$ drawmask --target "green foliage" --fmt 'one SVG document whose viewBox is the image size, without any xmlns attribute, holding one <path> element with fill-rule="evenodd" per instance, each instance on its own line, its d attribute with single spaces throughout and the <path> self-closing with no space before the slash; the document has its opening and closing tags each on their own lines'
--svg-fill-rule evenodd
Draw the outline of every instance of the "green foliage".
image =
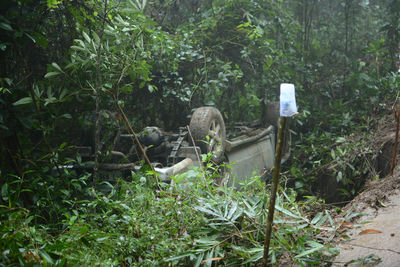
<svg viewBox="0 0 400 267">
<path fill-rule="evenodd" d="M 261 259 L 263 251 L 264 230 L 267 217 L 266 210 L 266 192 L 262 183 L 254 183 L 239 193 L 231 188 L 215 187 L 210 195 L 201 185 L 200 174 L 197 170 L 192 170 L 178 178 L 186 181 L 172 185 L 162 184 L 163 190 L 155 191 L 147 187 L 140 175 L 134 175 L 132 183 L 120 179 L 116 185 L 108 184 L 109 194 L 92 190 L 91 197 L 69 198 L 69 209 L 60 209 L 58 214 L 63 217 L 61 230 L 51 230 L 50 224 L 41 226 L 34 224 L 35 216 L 23 209 L 2 208 L 2 220 L 6 223 L 1 231 L 3 238 L 1 242 L 2 261 L 11 264 L 19 261 L 24 263 L 33 262 L 60 265 L 66 263 L 76 265 L 106 265 L 127 264 L 133 266 L 151 266 L 171 263 L 178 265 L 198 265 L 202 263 L 212 264 L 213 260 L 221 264 L 239 264 L 257 262 Z M 336 228 L 328 211 L 323 211 L 309 218 L 301 206 L 295 202 L 296 195 L 291 189 L 280 193 L 277 201 L 276 230 L 272 243 L 272 255 L 275 260 L 288 253 L 293 260 L 302 265 L 328 259 L 324 253 L 336 254 L 335 250 L 317 240 L 315 235 L 322 231 L 327 231 L 334 235 Z"/>
<path fill-rule="evenodd" d="M 311 134 L 304 135 L 302 134 L 297 137 L 302 141 L 297 141 L 291 166 L 287 176 L 294 179 L 294 186 L 299 193 L 303 195 L 308 195 L 313 192 L 326 199 L 330 202 L 339 202 L 344 199 L 348 199 L 357 194 L 359 189 L 363 186 L 365 179 L 370 178 L 376 175 L 373 164 L 376 156 L 371 141 L 373 134 L 369 130 L 369 126 L 358 126 L 353 115 L 349 112 L 340 116 L 327 112 L 320 115 L 325 116 L 325 120 L 314 127 Z M 307 118 L 305 119 L 300 119 L 299 123 L 307 123 Z M 337 108 L 343 108 L 343 104 L 337 103 Z M 367 116 L 363 115 L 363 119 L 368 120 Z M 338 194 L 338 190 L 342 191 L 343 195 Z"/>
<path fill-rule="evenodd" d="M 378 264 L 382 262 L 382 259 L 380 257 L 376 256 L 373 254 L 369 254 L 369 255 L 365 257 L 361 257 L 357 259 L 349 261 L 348 264 L 356 263 L 365 264 Z"/>
<path fill-rule="evenodd" d="M 295 82 L 301 116 L 295 118 L 292 129 L 295 141 L 292 157 L 285 173 L 289 183 L 301 196 L 321 193 L 320 182 L 335 183 L 346 199 L 355 195 L 367 177 L 376 176 L 371 165 L 375 155 L 368 145 L 370 138 L 370 112 L 384 106 L 386 100 L 399 99 L 400 78 L 397 69 L 399 46 L 399 1 L 282 1 L 278 0 L 258 1 L 249 0 L 185 1 L 106 1 L 97 0 L 85 1 L 31 1 L 14 0 L 1 2 L 0 31 L 3 38 L 0 42 L 0 119 L 1 261 L 9 265 L 107 265 L 228 264 L 255 263 L 261 258 L 265 217 L 265 189 L 256 182 L 244 186 L 247 190 L 236 192 L 228 188 L 211 188 L 220 173 L 219 168 L 206 161 L 206 186 L 195 170 L 172 179 L 178 184 L 170 189 L 166 184 L 159 193 L 145 186 L 146 177 L 135 177 L 133 182 L 119 181 L 117 185 L 102 183 L 93 189 L 91 174 L 61 167 L 70 164 L 82 164 L 82 157 L 75 154 L 73 145 L 85 144 L 82 132 L 92 130 L 97 110 L 104 118 L 100 126 L 105 148 L 109 147 L 113 140 L 111 135 L 119 126 L 109 111 L 114 111 L 113 95 L 125 110 L 134 128 L 139 130 L 148 125 L 156 125 L 172 131 L 187 123 L 191 109 L 203 105 L 213 105 L 221 110 L 228 123 L 263 118 L 266 104 L 277 99 L 280 82 Z M 319 263 L 325 259 L 324 251 L 333 252 L 315 237 L 324 230 L 334 233 L 335 228 L 327 211 L 308 215 L 307 206 L 295 203 L 296 193 L 289 191 L 281 192 L 277 208 L 277 229 L 272 244 L 272 259 L 288 256 L 301 265 Z M 97 191 L 105 187 L 108 193 Z"/>
</svg>

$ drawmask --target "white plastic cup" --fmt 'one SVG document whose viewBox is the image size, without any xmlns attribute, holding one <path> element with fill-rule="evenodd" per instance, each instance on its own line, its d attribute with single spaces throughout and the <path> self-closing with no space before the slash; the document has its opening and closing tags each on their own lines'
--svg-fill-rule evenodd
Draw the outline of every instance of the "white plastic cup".
<svg viewBox="0 0 400 267">
<path fill-rule="evenodd" d="M 280 116 L 283 117 L 291 117 L 296 114 L 298 113 L 295 96 L 295 89 L 294 84 L 286 83 L 282 83 L 280 86 Z"/>
</svg>

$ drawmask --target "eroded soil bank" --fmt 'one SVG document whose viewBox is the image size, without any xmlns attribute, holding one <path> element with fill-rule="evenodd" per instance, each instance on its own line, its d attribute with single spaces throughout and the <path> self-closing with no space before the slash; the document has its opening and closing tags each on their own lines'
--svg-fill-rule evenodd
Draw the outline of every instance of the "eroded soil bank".
<svg viewBox="0 0 400 267">
<path fill-rule="evenodd" d="M 343 223 L 336 241 L 337 247 L 341 249 L 339 254 L 334 261 L 333 266 L 400 266 L 400 182 L 399 151 L 397 153 L 397 165 L 394 171 L 393 175 L 389 175 L 390 165 L 393 153 L 393 148 L 395 137 L 395 122 L 393 114 L 388 114 L 378 124 L 374 140 L 374 145 L 378 152 L 375 164 L 376 170 L 383 179 L 367 181 L 362 192 L 343 208 L 344 211 L 350 211 L 354 214 L 359 214 L 346 222 L 343 217 L 337 216 L 337 221 Z"/>
</svg>

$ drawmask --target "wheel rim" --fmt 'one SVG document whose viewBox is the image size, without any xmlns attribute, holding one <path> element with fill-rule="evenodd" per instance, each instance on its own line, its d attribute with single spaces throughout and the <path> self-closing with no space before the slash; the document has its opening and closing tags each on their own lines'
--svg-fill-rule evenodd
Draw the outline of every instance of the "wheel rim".
<svg viewBox="0 0 400 267">
<path fill-rule="evenodd" d="M 208 136 L 210 137 L 209 144 L 207 150 L 208 153 L 217 153 L 221 151 L 222 151 L 222 137 L 221 124 L 216 120 L 212 120 L 209 127 Z"/>
</svg>

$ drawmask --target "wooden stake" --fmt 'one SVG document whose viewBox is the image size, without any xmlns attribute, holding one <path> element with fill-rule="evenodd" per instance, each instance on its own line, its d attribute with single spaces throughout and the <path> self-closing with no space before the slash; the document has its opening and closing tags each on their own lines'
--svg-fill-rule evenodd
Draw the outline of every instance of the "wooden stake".
<svg viewBox="0 0 400 267">
<path fill-rule="evenodd" d="M 282 152 L 284 144 L 284 135 L 286 127 L 287 117 L 279 117 L 278 137 L 275 155 L 272 180 L 272 186 L 268 214 L 268 219 L 266 229 L 266 235 L 264 245 L 264 266 L 268 266 L 269 262 L 269 256 L 268 258 L 271 237 L 274 213 L 275 208 L 276 196 L 279 179 L 280 169 L 282 156 Z"/>
</svg>

